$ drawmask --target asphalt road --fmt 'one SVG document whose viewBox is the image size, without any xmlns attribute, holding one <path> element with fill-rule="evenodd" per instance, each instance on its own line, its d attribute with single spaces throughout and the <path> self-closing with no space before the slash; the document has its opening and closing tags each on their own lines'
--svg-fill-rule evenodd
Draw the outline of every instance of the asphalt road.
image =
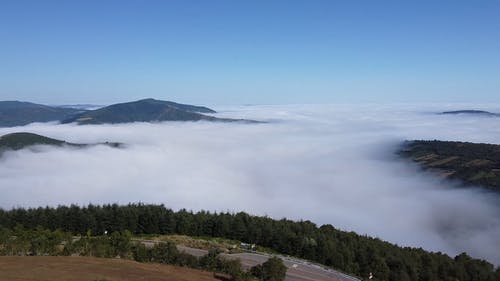
<svg viewBox="0 0 500 281">
<path fill-rule="evenodd" d="M 347 275 L 329 268 L 303 260 L 293 258 L 284 256 L 277 256 L 281 258 L 288 269 L 285 279 L 287 281 L 360 281 L 361 279 Z M 233 259 L 239 259 L 241 262 L 243 267 L 247 269 L 256 265 L 261 264 L 268 260 L 273 255 L 257 252 L 244 252 L 246 253 L 230 254 L 223 254 L 223 256 Z M 179 245 L 177 247 L 179 250 L 198 257 L 202 256 L 208 253 L 208 251 Z M 138 241 L 148 246 L 152 246 L 160 241 L 150 240 L 133 240 Z"/>
<path fill-rule="evenodd" d="M 360 279 L 352 277 L 334 270 L 302 260 L 283 256 L 277 256 L 282 259 L 285 265 L 288 268 L 285 280 L 288 281 L 309 281 L 313 280 L 318 281 L 359 281 Z M 269 259 L 272 255 L 254 252 L 247 252 L 249 253 L 229 254 L 224 255 L 230 258 L 238 258 L 246 269 L 247 268 L 263 263 Z"/>
</svg>

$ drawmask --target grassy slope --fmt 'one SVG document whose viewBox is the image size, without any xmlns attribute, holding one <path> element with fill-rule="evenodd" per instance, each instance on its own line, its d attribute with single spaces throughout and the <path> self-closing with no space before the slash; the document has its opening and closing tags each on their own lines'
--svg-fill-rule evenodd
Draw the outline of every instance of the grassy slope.
<svg viewBox="0 0 500 281">
<path fill-rule="evenodd" d="M 170 281 L 209 281 L 218 280 L 213 277 L 213 273 L 181 267 L 157 264 L 149 264 L 139 263 L 127 260 L 115 259 L 106 259 L 87 257 L 42 257 L 0 257 L 0 280 L 19 281 L 65 280 L 78 281 L 108 280 L 111 281 L 159 280 Z"/>
</svg>

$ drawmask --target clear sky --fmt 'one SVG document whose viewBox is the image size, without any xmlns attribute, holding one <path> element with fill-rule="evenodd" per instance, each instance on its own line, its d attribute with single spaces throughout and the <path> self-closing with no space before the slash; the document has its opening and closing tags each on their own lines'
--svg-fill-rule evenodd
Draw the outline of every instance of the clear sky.
<svg viewBox="0 0 500 281">
<path fill-rule="evenodd" d="M 32 0 L 0 0 L 0 100 L 24 100 L 49 104 L 90 103 L 102 104 L 148 97 L 200 104 L 322 103 L 349 102 L 500 102 L 500 1 L 472 0 L 399 0 L 389 1 L 327 0 L 280 1 L 198 0 L 133 1 L 89 0 L 72 1 Z"/>
</svg>

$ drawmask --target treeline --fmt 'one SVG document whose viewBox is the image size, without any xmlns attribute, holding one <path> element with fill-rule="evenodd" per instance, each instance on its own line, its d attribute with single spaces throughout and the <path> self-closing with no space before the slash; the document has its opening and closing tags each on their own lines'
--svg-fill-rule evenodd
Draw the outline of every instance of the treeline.
<svg viewBox="0 0 500 281">
<path fill-rule="evenodd" d="M 428 140 L 417 140 L 405 142 L 402 149 L 399 153 L 403 156 L 412 158 L 426 168 L 440 169 L 444 171 L 453 172 L 450 177 L 460 180 L 466 184 L 479 185 L 500 193 L 500 145 L 480 143 Z M 422 156 L 432 156 L 427 159 Z M 450 160 L 450 157 L 456 158 Z M 446 159 L 450 161 L 441 161 Z"/>
<path fill-rule="evenodd" d="M 0 209 L 0 226 L 12 228 L 18 225 L 31 229 L 41 226 L 54 231 L 58 229 L 76 234 L 86 235 L 88 231 L 95 234 L 129 231 L 135 235 L 144 234 L 180 234 L 194 236 L 202 236 L 221 237 L 251 243 L 270 248 L 278 252 L 311 260 L 355 275 L 367 277 L 371 271 L 375 280 L 410 281 L 440 280 L 445 281 L 500 281 L 500 268 L 495 269 L 493 265 L 483 260 L 473 259 L 464 253 L 452 258 L 445 254 L 427 252 L 420 248 L 400 247 L 378 239 L 338 230 L 330 225 L 323 225 L 319 227 L 310 221 L 275 220 L 267 217 L 252 216 L 242 212 L 236 214 L 228 213 L 193 212 L 182 210 L 175 212 L 162 205 L 131 204 L 124 206 L 115 205 L 91 206 L 86 207 L 72 206 L 65 206 L 28 209 L 18 208 L 6 211 Z"/>
<path fill-rule="evenodd" d="M 160 242 L 148 247 L 139 241 L 131 241 L 132 235 L 128 230 L 119 232 L 115 231 L 108 235 L 92 236 L 89 230 L 86 235 L 75 237 L 70 233 L 59 230 L 52 231 L 39 226 L 34 229 L 27 229 L 19 224 L 12 229 L 0 227 L 0 256 L 68 256 L 72 255 L 108 258 L 117 258 L 132 259 L 138 262 L 149 262 L 181 266 L 226 274 L 228 280 L 238 281 L 265 280 L 282 281 L 287 271 L 281 259 L 273 257 L 263 264 L 255 266 L 249 271 L 243 270 L 240 260 L 224 258 L 217 250 L 211 250 L 205 255 L 199 258 L 184 252 L 179 251 L 173 242 Z"/>
</svg>

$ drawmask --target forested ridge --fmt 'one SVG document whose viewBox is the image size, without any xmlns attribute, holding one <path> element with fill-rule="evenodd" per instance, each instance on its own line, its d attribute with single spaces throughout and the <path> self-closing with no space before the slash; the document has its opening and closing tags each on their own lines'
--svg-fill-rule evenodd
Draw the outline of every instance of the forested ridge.
<svg viewBox="0 0 500 281">
<path fill-rule="evenodd" d="M 430 140 L 417 140 L 405 142 L 402 149 L 399 151 L 400 155 L 410 158 L 421 165 L 425 168 L 437 171 L 442 175 L 446 177 L 460 180 L 464 183 L 470 185 L 480 185 L 493 191 L 500 192 L 500 145 L 492 144 L 463 142 Z"/>
<path fill-rule="evenodd" d="M 253 216 L 242 212 L 234 214 L 230 213 L 191 212 L 186 210 L 174 211 L 162 205 L 131 204 L 123 206 L 114 204 L 101 206 L 89 205 L 85 207 L 73 206 L 66 206 L 24 209 L 0 210 L 0 226 L 9 229 L 22 226 L 28 229 L 34 229 L 38 226 L 52 230 L 59 230 L 79 235 L 93 234 L 102 235 L 105 231 L 110 233 L 128 231 L 135 235 L 146 234 L 180 234 L 194 236 L 202 236 L 221 237 L 251 243 L 270 248 L 278 252 L 315 261 L 358 276 L 368 276 L 369 272 L 373 273 L 375 280 L 405 281 L 409 280 L 422 281 L 426 280 L 463 281 L 500 281 L 500 269 L 483 260 L 473 259 L 464 253 L 453 258 L 441 253 L 432 253 L 419 248 L 401 247 L 378 239 L 339 230 L 330 225 L 318 226 L 309 221 L 293 221 L 285 219 L 277 220 L 266 217 Z"/>
<path fill-rule="evenodd" d="M 78 143 L 72 143 L 60 140 L 49 138 L 41 135 L 25 132 L 18 132 L 14 133 L 10 133 L 2 136 L 0 136 L 0 155 L 1 157 L 3 152 L 11 150 L 19 150 L 31 147 L 37 145 L 62 146 L 66 146 L 76 148 L 83 148 L 98 145 L 105 145 L 114 148 L 119 148 L 123 147 L 123 143 L 113 142 L 107 142 L 90 144 Z"/>
</svg>

